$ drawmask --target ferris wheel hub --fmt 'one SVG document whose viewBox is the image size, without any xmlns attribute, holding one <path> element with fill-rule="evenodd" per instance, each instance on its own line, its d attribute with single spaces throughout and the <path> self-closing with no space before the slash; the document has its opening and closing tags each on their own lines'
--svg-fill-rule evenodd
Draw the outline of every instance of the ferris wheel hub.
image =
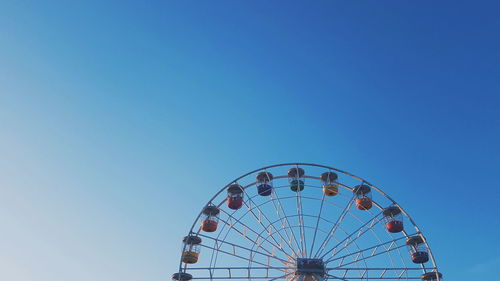
<svg viewBox="0 0 500 281">
<path fill-rule="evenodd" d="M 296 263 L 296 268 L 295 275 L 319 275 L 323 276 L 326 272 L 325 269 L 325 265 L 322 259 L 306 258 L 297 258 Z"/>
</svg>

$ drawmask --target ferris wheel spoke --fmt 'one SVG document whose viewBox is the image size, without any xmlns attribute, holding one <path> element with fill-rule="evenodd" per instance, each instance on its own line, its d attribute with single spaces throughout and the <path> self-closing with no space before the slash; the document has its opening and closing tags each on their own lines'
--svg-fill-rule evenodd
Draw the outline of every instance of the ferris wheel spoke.
<svg viewBox="0 0 500 281">
<path fill-rule="evenodd" d="M 355 247 L 359 250 L 361 250 L 361 249 L 357 242 L 355 240 L 354 243 Z M 339 228 L 344 234 L 348 235 L 348 234 L 340 225 Z M 359 262 L 363 264 L 364 264 L 365 268 L 366 267 L 368 266 L 365 260 Z M 351 253 L 351 251 L 348 247 L 346 252 Z M 335 239 L 338 244 L 339 242 L 338 240 L 335 236 L 334 239 Z M 363 252 L 361 253 L 361 257 L 364 257 Z M 356 265 L 358 264 L 357 262 Z"/>
<path fill-rule="evenodd" d="M 287 267 L 279 267 L 269 266 L 255 267 L 257 266 L 251 267 L 226 267 L 220 266 L 218 267 L 213 267 L 209 268 L 205 267 L 189 267 L 189 270 L 225 270 L 229 271 L 234 270 L 263 270 L 267 269 L 284 270 L 290 270 L 293 268 Z"/>
<path fill-rule="evenodd" d="M 275 226 L 273 229 L 274 229 L 274 232 L 271 232 L 268 234 L 273 235 L 276 233 L 279 233 L 280 231 L 287 232 L 287 230 L 291 230 L 289 231 L 293 233 L 293 229 L 295 228 L 299 228 L 302 226 L 298 225 L 286 225 L 282 224 L 284 225 L 279 229 L 278 230 Z M 271 225 L 274 225 L 279 222 L 283 223 L 284 218 L 285 219 L 289 219 L 300 216 L 297 214 L 295 215 L 286 215 L 282 218 L 276 220 L 271 223 Z M 304 227 L 313 229 L 312 228 L 314 227 L 310 227 L 304 226 Z M 261 234 L 264 232 L 262 231 L 260 234 Z M 310 216 L 313 217 L 317 217 L 315 216 Z"/>
<path fill-rule="evenodd" d="M 214 240 L 214 247 L 220 248 L 223 245 L 217 246 L 218 243 L 222 243 L 231 244 L 233 248 L 233 253 L 237 252 L 235 247 L 243 248 L 247 249 L 246 248 L 233 243 L 226 242 L 225 240 L 231 229 L 235 230 L 237 232 L 241 235 L 248 240 L 253 243 L 252 250 L 255 245 L 269 254 L 269 256 L 273 256 L 273 253 L 269 252 L 270 251 L 263 247 L 261 243 L 250 238 L 247 235 L 236 228 L 233 225 L 222 219 L 219 220 L 226 224 L 225 225 L 229 226 L 228 230 L 223 240 L 219 239 L 219 237 L 221 233 L 215 238 L 201 234 L 199 234 L 200 236 L 208 238 Z M 217 263 L 219 251 L 213 251 L 210 263 L 212 266 L 212 261 L 214 265 Z M 264 237 L 264 241 L 265 241 L 272 243 L 268 241 Z M 257 237 L 261 237 L 263 236 L 259 236 Z"/>
<path fill-rule="evenodd" d="M 233 255 L 236 251 L 235 247 L 240 249 L 248 251 L 252 253 L 262 255 L 267 257 L 272 258 L 279 261 L 284 263 L 288 263 L 288 260 L 285 260 L 275 256 L 271 253 L 265 253 L 258 251 L 232 243 L 214 238 L 209 236 L 199 234 L 201 235 L 199 236 L 206 238 L 214 240 L 216 243 L 217 244 L 226 244 L 231 246 L 232 248 L 233 246 Z M 218 248 L 220 249 L 220 245 Z"/>
<path fill-rule="evenodd" d="M 355 276 L 351 276 L 347 277 L 348 279 L 333 275 L 329 274 L 326 274 L 327 277 L 332 278 L 336 280 L 350 281 L 351 280 L 402 280 L 402 278 L 398 277 L 377 277 Z M 422 278 L 419 276 L 417 277 L 410 277 L 404 279 L 411 280 L 419 280 Z"/>
<path fill-rule="evenodd" d="M 314 247 L 315 242 L 317 234 L 317 229 L 318 231 L 319 224 L 321 217 L 324 203 L 325 199 L 325 195 L 323 192 L 323 194 L 320 205 L 319 213 L 317 219 L 316 224 L 312 241 L 312 244 L 310 249 L 310 253 L 312 254 Z"/>
<path fill-rule="evenodd" d="M 284 278 L 292 274 L 288 274 L 276 277 L 264 276 L 251 276 L 253 277 L 244 276 L 238 277 L 240 276 L 234 276 L 230 277 L 226 276 L 218 276 L 196 277 L 192 277 L 191 280 L 248 280 L 252 279 L 263 280 L 267 280 L 269 281 Z"/>
<path fill-rule="evenodd" d="M 399 248 L 397 252 L 400 257 L 403 264 L 406 267 L 405 259 L 404 259 L 402 254 L 400 250 Z M 406 230 L 403 229 L 402 232 L 404 234 L 405 238 L 408 238 L 408 234 L 407 234 Z M 391 238 L 393 238 L 393 234 L 392 236 L 388 231 L 386 232 L 385 233 Z M 394 201 L 392 205 L 397 205 Z M 369 209 L 370 214 L 372 214 L 372 213 Z M 398 208 L 400 208 L 399 205 Z M 373 231 L 373 229 L 370 230 Z M 422 267 L 424 267 L 423 264 Z"/>
<path fill-rule="evenodd" d="M 285 212 L 281 204 L 280 198 L 277 193 L 278 192 L 273 192 L 271 195 L 273 198 L 272 202 L 275 209 L 280 220 L 285 219 L 283 222 L 283 226 L 285 227 L 288 226 L 286 225 L 291 226 L 291 225 Z M 300 256 L 295 251 L 293 246 L 291 246 L 292 242 L 292 240 L 290 236 L 286 230 L 284 232 L 289 242 L 288 244 L 290 248 L 293 252 L 296 257 Z M 300 248 L 300 246 L 294 234 L 294 232 L 290 229 L 291 236 L 293 239 L 296 245 Z M 283 213 L 283 218 L 281 214 L 281 213 Z"/>
<path fill-rule="evenodd" d="M 333 257 L 325 261 L 325 263 L 328 263 L 342 259 L 344 259 L 347 257 L 370 251 L 372 252 L 372 254 L 376 253 L 380 248 L 384 248 L 386 250 L 390 249 L 400 241 L 406 238 L 407 237 L 398 237 L 400 238 L 393 239 L 388 241 L 382 242 L 376 245 L 371 246 L 367 248 L 362 249 L 358 251 L 352 252 L 352 253 L 337 257 Z M 385 246 L 389 245 L 389 247 Z"/>
<path fill-rule="evenodd" d="M 320 256 L 323 251 L 326 247 L 331 238 L 334 234 L 339 225 L 341 224 L 347 213 L 351 207 L 354 201 L 355 196 L 353 195 L 351 199 L 350 199 L 335 223 L 332 227 L 325 239 L 318 250 L 314 256 L 316 257 Z"/>
<path fill-rule="evenodd" d="M 303 257 L 307 257 L 307 246 L 305 236 L 304 222 L 302 213 L 303 213 L 300 191 L 300 188 L 297 188 L 296 195 L 296 205 L 298 217 L 300 237 L 301 247 L 301 252 Z"/>
<path fill-rule="evenodd" d="M 337 254 L 351 244 L 361 237 L 364 234 L 372 229 L 376 225 L 382 220 L 376 218 L 382 214 L 382 212 L 379 212 L 379 213 L 359 227 L 359 228 L 352 232 L 345 238 L 340 242 L 335 245 L 329 250 L 324 253 L 322 257 L 324 257 L 330 253 L 333 252 L 333 254 Z M 342 248 L 338 251 L 336 251 L 337 248 L 342 245 L 343 244 Z M 356 234 L 357 233 L 356 237 L 352 239 L 351 238 L 352 236 Z M 363 228 L 367 227 L 365 230 Z"/>
<path fill-rule="evenodd" d="M 387 254 L 391 252 L 392 251 L 394 251 L 406 246 L 407 245 L 401 245 L 394 247 L 386 248 L 382 251 L 377 253 L 373 253 L 368 256 L 360 258 L 356 257 L 354 261 L 349 262 L 340 264 L 339 267 L 353 264 L 357 262 L 366 260 L 383 254 Z M 345 258 L 343 258 L 342 257 L 341 262 L 343 262 Z M 349 255 L 347 256 L 353 256 L 351 255 L 353 254 Z"/>
<path fill-rule="evenodd" d="M 256 215 L 251 207 L 250 208 L 251 204 L 246 202 L 243 202 L 245 206 L 246 206 L 248 210 L 239 219 L 235 217 L 223 210 L 221 211 L 226 214 L 237 222 L 242 225 L 244 229 L 247 229 L 263 239 L 265 241 L 266 241 L 281 252 L 288 257 L 292 257 L 288 253 L 283 250 L 283 246 L 277 242 L 275 238 L 271 235 L 267 235 L 276 243 L 274 243 L 268 239 L 263 237 L 262 234 L 265 232 L 270 233 L 271 231 L 264 225 L 263 225 L 261 221 Z M 260 233 L 250 227 L 249 226 L 249 225 L 242 222 L 241 219 L 249 213 L 252 214 L 257 221 L 259 222 L 263 229 Z M 241 231 L 237 231 L 245 237 L 245 233 L 242 234 Z M 290 244 L 289 246 L 293 251 L 293 246 L 292 248 Z M 282 238 L 282 240 L 286 242 L 286 240 Z M 267 202 L 262 203 L 266 205 Z M 254 204 L 255 206 L 259 207 L 258 205 Z M 252 243 L 253 241 L 255 246 L 256 244 L 253 240 Z M 249 200 L 251 200 L 249 196 Z"/>
<path fill-rule="evenodd" d="M 411 271 L 417 271 L 422 269 L 419 267 L 410 268 L 406 267 L 335 267 L 333 268 L 326 268 L 327 271 L 333 270 L 352 271 L 358 270 L 375 271 L 396 271 L 400 270 Z"/>
<path fill-rule="evenodd" d="M 292 273 L 294 272 L 290 273 L 287 273 L 283 275 L 277 276 L 254 276 L 256 275 L 250 276 L 247 275 L 243 276 L 235 276 L 231 275 L 231 276 L 227 275 L 221 276 L 194 277 L 191 279 L 196 280 L 226 280 L 231 279 L 238 280 L 242 279 L 243 280 L 248 280 L 252 279 L 265 280 L 271 281 L 281 279 L 283 279 L 295 273 Z M 246 269 L 248 268 L 243 268 Z"/>
<path fill-rule="evenodd" d="M 279 279 L 285 278 L 295 273 L 292 273 L 294 272 L 290 273 L 277 277 L 270 279 L 268 280 L 271 281 Z"/>
<path fill-rule="evenodd" d="M 324 193 L 321 199 L 317 198 L 307 197 L 302 197 L 304 198 L 312 200 L 316 200 L 321 201 L 321 204 L 325 203 L 334 207 L 341 209 L 342 207 L 332 202 L 326 201 L 324 200 L 325 196 Z M 317 218 L 333 225 L 335 223 L 323 217 L 321 217 L 321 207 L 320 209 L 320 214 L 317 216 L 313 216 Z M 356 214 L 351 211 L 348 211 L 348 215 L 349 214 L 361 223 L 364 223 Z M 339 224 L 339 229 L 347 236 L 349 235 Z M 344 242 L 340 242 L 334 235 L 333 238 L 334 238 L 336 243 L 342 244 Z M 357 243 L 358 242 L 353 241 L 357 248 L 360 249 L 360 248 Z M 315 231 L 319 230 L 317 225 Z M 339 185 L 345 186 L 344 185 L 339 183 Z M 351 252 L 348 250 L 347 248 L 348 252 Z M 311 253 L 313 252 L 311 249 Z"/>
<path fill-rule="evenodd" d="M 226 280 L 230 279 L 239 280 L 244 280 L 255 279 L 273 281 L 273 280 L 282 279 L 287 277 L 293 274 L 294 273 L 289 273 L 279 276 L 275 277 L 271 276 L 250 276 L 252 277 L 244 276 L 211 276 L 193 277 L 190 279 L 195 280 Z"/>
<path fill-rule="evenodd" d="M 267 229 L 267 227 L 262 223 L 262 219 L 257 216 L 253 211 L 253 209 L 249 206 L 252 204 L 256 207 L 260 214 L 266 219 L 269 224 L 269 227 L 275 229 L 276 231 L 276 228 L 262 210 L 259 206 L 259 205 L 255 203 L 249 197 L 249 204 L 245 202 L 246 207 L 248 208 L 250 212 L 261 226 L 263 227 L 263 230 L 268 232 L 271 238 L 275 243 L 279 245 L 279 243 L 273 235 L 271 235 L 271 229 Z M 282 236 L 280 232 L 276 232 L 280 237 L 290 248 L 291 250 L 294 247 L 290 245 L 286 239 Z"/>
<path fill-rule="evenodd" d="M 349 280 L 342 277 L 337 276 L 330 274 L 326 273 L 326 275 L 325 273 L 326 277 L 332 278 L 336 280 L 338 280 L 349 281 Z"/>
<path fill-rule="evenodd" d="M 385 245 L 383 245 L 384 249 L 386 250 L 390 261 L 393 267 L 395 266 L 394 263 L 392 256 L 392 251 L 389 251 L 391 248 L 393 244 L 391 243 L 389 247 L 389 248 Z M 395 250 L 397 250 L 397 254 L 398 254 L 404 267 L 406 267 L 405 259 L 403 257 L 400 248 L 402 247 L 399 247 Z M 379 237 L 375 232 L 373 228 L 371 228 L 369 229 L 378 240 L 381 241 Z M 394 240 L 393 235 L 392 236 L 389 232 L 385 232 L 390 238 Z M 375 205 L 381 209 L 383 208 L 376 202 L 374 202 Z M 371 210 L 367 210 L 369 214 L 373 215 L 372 211 Z M 405 238 L 404 236 L 403 239 L 406 238 L 407 234 L 404 230 L 403 233 L 405 234 Z M 408 277 L 407 273 L 406 272 L 406 277 Z M 404 274 L 404 273 L 405 272 L 401 273 Z"/>
<path fill-rule="evenodd" d="M 258 266 L 248 267 L 239 267 L 190 267 L 188 271 L 196 274 L 196 278 L 192 279 L 251 279 L 264 279 L 275 278 L 270 275 L 276 275 L 282 272 L 288 274 L 292 273 L 293 268 L 285 267 L 264 266 L 256 267 Z M 209 276 L 205 277 L 202 274 L 201 276 L 197 273 L 203 273 L 204 271 L 208 272 Z M 265 272 L 265 274 L 261 273 Z"/>
<path fill-rule="evenodd" d="M 305 226 L 306 228 L 313 229 L 316 231 L 319 231 L 325 234 L 327 234 L 327 232 L 318 227 L 315 227 Z M 321 219 L 331 224 L 335 223 L 332 221 L 330 221 L 322 217 L 318 217 Z M 339 230 L 343 232 L 344 234 L 348 235 L 348 233 L 340 226 L 339 225 Z M 354 241 L 354 243 L 357 249 L 361 250 L 361 249 L 357 243 L 357 242 Z M 285 227 L 291 229 L 301 227 L 299 226 L 288 226 L 290 227 Z M 303 215 L 305 216 L 314 217 L 312 218 L 316 218 L 319 216 L 307 215 Z M 335 237 L 332 238 L 337 242 L 339 242 L 337 238 Z M 280 221 L 281 220 L 277 220 L 272 223 L 274 224 Z M 289 217 L 296 217 L 299 215 L 292 215 Z M 350 253 L 352 252 L 348 249 L 347 248 L 348 253 Z M 364 262 L 365 266 L 367 266 L 366 262 Z M 363 256 L 362 252 L 361 255 L 362 256 Z M 287 230 L 285 229 L 284 229 L 285 231 Z"/>
<path fill-rule="evenodd" d="M 223 250 L 219 248 L 215 248 L 208 245 L 200 244 L 201 247 L 207 248 L 217 252 L 221 253 L 244 260 L 252 262 L 260 265 L 268 267 L 270 265 L 257 261 L 253 260 L 249 258 L 242 256 L 239 255 L 234 252 L 230 252 Z M 269 257 L 268 255 L 261 253 L 259 253 L 267 257 Z M 256 253 L 255 251 L 251 251 L 250 253 Z"/>
<path fill-rule="evenodd" d="M 257 239 L 261 239 L 265 242 L 267 242 L 276 249 L 280 251 L 286 256 L 290 258 L 291 258 L 291 256 L 283 250 L 281 245 L 277 245 L 270 241 L 266 238 L 262 236 L 263 232 L 259 233 L 248 226 L 248 225 L 244 224 L 238 219 L 234 217 L 230 214 L 223 210 L 221 211 L 225 213 L 229 216 L 229 217 L 234 219 L 236 223 L 237 223 L 241 224 L 244 228 L 257 235 Z M 234 230 L 240 234 L 243 237 L 253 243 L 253 245 L 257 245 L 260 249 L 261 248 L 267 252 L 272 253 L 268 251 L 270 250 L 265 249 L 259 241 L 255 241 L 249 237 L 242 231 L 238 229 L 232 224 L 226 221 L 221 219 L 228 227 Z"/>
<path fill-rule="evenodd" d="M 420 279 L 419 273 L 423 270 L 419 267 L 412 268 L 402 267 L 340 267 L 336 268 L 327 268 L 326 270 L 328 275 L 331 275 L 330 271 L 334 271 L 338 275 L 342 275 L 342 278 L 349 280 L 355 280 L 360 279 L 364 280 L 369 279 L 387 279 L 391 280 L 412 279 Z M 412 274 L 411 272 L 415 272 L 413 277 L 409 276 L 405 278 L 402 276 Z M 361 273 L 357 276 L 356 273 Z"/>
<path fill-rule="evenodd" d="M 358 262 L 362 263 L 360 262 L 364 263 L 365 266 L 367 266 L 366 261 L 362 260 L 360 261 L 356 261 L 356 265 Z M 319 231 L 325 234 L 327 233 L 327 232 L 318 228 Z M 343 230 L 339 225 L 339 229 L 345 233 L 346 233 L 345 230 Z M 288 227 L 291 228 L 297 228 L 300 226 L 290 226 L 292 227 Z M 360 249 L 360 247 L 358 246 L 356 242 L 354 242 L 357 248 Z M 363 253 L 360 253 L 362 254 L 358 254 L 362 257 L 363 257 Z M 307 227 L 312 229 L 314 227 Z M 346 250 L 350 253 L 352 253 L 348 250 L 350 249 Z M 334 237 L 335 241 L 336 240 L 338 239 Z M 293 216 L 297 216 L 299 215 L 295 215 Z"/>
</svg>

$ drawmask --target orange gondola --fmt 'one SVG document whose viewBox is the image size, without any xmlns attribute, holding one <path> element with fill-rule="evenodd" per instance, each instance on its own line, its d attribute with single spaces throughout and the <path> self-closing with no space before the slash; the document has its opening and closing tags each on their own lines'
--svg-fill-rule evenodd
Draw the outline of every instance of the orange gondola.
<svg viewBox="0 0 500 281">
<path fill-rule="evenodd" d="M 353 192 L 355 193 L 356 199 L 355 197 L 356 207 L 360 210 L 368 210 L 372 208 L 371 190 L 370 186 L 363 184 L 357 186 L 353 188 Z"/>
<path fill-rule="evenodd" d="M 217 230 L 218 220 L 218 215 L 220 211 L 215 205 L 207 205 L 203 210 L 202 230 L 206 232 L 213 232 Z"/>
</svg>

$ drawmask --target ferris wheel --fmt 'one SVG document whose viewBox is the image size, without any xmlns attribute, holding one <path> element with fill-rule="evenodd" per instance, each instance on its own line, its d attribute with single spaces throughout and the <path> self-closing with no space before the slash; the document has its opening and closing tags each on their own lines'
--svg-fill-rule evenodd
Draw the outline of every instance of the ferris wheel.
<svg viewBox="0 0 500 281">
<path fill-rule="evenodd" d="M 300 163 L 285 163 L 266 167 L 249 172 L 237 178 L 217 192 L 202 209 L 190 230 L 182 240 L 182 249 L 178 271 L 171 276 L 173 281 L 210 280 L 261 280 L 314 281 L 337 280 L 443 280 L 425 236 L 404 209 L 381 190 L 363 179 L 347 172 L 323 165 Z"/>
</svg>

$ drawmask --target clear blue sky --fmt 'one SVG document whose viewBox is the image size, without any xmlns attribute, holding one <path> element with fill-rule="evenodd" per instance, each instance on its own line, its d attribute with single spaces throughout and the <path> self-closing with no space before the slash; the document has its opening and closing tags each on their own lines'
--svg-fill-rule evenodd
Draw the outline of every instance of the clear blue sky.
<svg viewBox="0 0 500 281">
<path fill-rule="evenodd" d="M 500 265 L 498 188 L 500 73 L 499 5 L 494 1 L 85 1 L 6 1 L 0 3 L 0 279 L 13 281 L 168 280 L 178 262 L 181 238 L 188 230 L 196 214 L 214 192 L 234 178 L 251 169 L 280 162 L 311 162 L 334 166 L 362 176 L 394 197 L 413 217 L 426 234 L 446 280 L 495 280 Z"/>
</svg>

